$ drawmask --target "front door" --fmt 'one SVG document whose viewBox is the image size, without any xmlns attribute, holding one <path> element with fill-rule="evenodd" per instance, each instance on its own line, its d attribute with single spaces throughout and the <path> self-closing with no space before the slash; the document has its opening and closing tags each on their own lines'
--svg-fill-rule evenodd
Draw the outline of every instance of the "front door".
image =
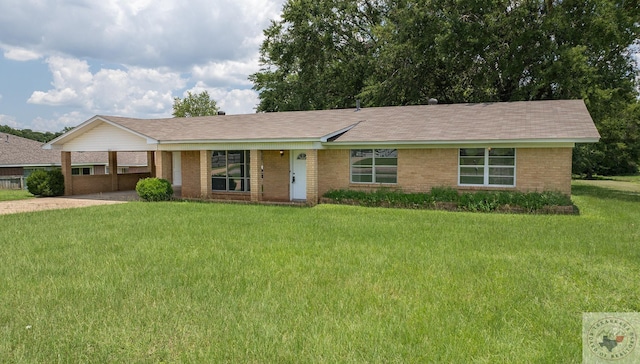
<svg viewBox="0 0 640 364">
<path fill-rule="evenodd" d="M 182 184 L 181 162 L 181 152 L 177 151 L 179 152 L 173 152 L 172 155 L 172 166 L 173 174 L 172 172 L 173 184 L 175 186 L 181 186 Z"/>
<path fill-rule="evenodd" d="M 290 182 L 291 200 L 306 200 L 306 151 L 302 150 L 292 150 L 291 153 L 291 169 Z"/>
</svg>

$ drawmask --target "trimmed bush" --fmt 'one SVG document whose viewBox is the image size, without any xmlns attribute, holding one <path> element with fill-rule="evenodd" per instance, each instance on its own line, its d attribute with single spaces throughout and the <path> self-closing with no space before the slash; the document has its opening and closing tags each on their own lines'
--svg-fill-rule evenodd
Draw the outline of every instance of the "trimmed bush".
<svg viewBox="0 0 640 364">
<path fill-rule="evenodd" d="M 528 212 L 532 213 L 543 212 L 550 207 L 565 206 L 573 206 L 570 197 L 558 192 L 544 192 L 540 193 L 534 192 L 525 193 L 514 191 L 487 191 L 467 192 L 460 194 L 454 189 L 450 187 L 433 187 L 430 193 L 404 193 L 399 190 L 380 189 L 370 192 L 347 190 L 332 190 L 325 193 L 323 197 L 329 199 L 334 203 L 356 204 L 366 206 L 409 208 L 428 208 L 451 209 L 464 211 L 485 212 L 499 211 L 506 212 Z"/>
<path fill-rule="evenodd" d="M 36 170 L 30 174 L 26 181 L 28 191 L 32 194 L 36 196 L 52 197 L 53 196 L 60 196 L 64 194 L 64 177 L 62 173 L 58 168 L 50 171 L 40 170 Z"/>
<path fill-rule="evenodd" d="M 173 190 L 171 184 L 168 180 L 164 179 L 154 178 L 146 178 L 138 181 L 136 185 L 136 191 L 140 198 L 146 201 L 170 201 L 173 195 Z"/>
</svg>

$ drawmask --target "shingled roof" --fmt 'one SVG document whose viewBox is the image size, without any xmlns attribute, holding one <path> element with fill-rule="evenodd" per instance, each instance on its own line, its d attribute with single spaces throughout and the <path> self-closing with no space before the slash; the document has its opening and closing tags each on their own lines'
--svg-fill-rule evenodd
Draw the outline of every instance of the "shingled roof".
<svg viewBox="0 0 640 364">
<path fill-rule="evenodd" d="M 446 104 L 347 109 L 248 114 L 184 118 L 140 119 L 111 116 L 97 116 L 76 129 L 80 132 L 83 127 L 96 121 L 106 122 L 148 139 L 152 144 L 205 142 L 210 143 L 231 141 L 238 142 L 267 141 L 314 141 L 337 144 L 380 143 L 416 143 L 431 144 L 483 142 L 596 142 L 600 138 L 583 100 L 540 101 L 472 104 Z M 58 138 L 49 144 L 62 144 L 76 136 L 71 135 Z"/>
<path fill-rule="evenodd" d="M 49 150 L 42 149 L 43 144 L 37 141 L 32 140 L 5 133 L 0 133 L 0 167 L 52 167 L 61 165 L 61 157 L 59 151 Z M 108 154 L 105 152 L 72 152 L 72 159 L 73 165 L 108 165 Z M 131 153 L 118 153 L 118 164 L 121 166 L 145 166 L 147 162 L 145 153 Z"/>
</svg>

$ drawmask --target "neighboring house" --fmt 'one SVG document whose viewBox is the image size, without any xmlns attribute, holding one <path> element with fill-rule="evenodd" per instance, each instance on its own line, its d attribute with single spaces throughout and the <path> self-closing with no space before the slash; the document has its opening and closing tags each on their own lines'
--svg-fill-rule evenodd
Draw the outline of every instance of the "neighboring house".
<svg viewBox="0 0 640 364">
<path fill-rule="evenodd" d="M 0 132 L 0 188 L 24 188 L 24 181 L 34 170 L 42 169 L 61 168 L 60 153 L 52 150 L 45 150 L 40 142 Z M 71 175 L 91 175 L 108 173 L 108 152 L 73 152 L 72 157 L 74 162 L 71 168 Z M 123 173 L 148 171 L 146 154 L 137 152 L 120 154 L 120 166 L 118 172 Z"/>
<path fill-rule="evenodd" d="M 384 187 L 410 192 L 428 192 L 432 187 L 449 186 L 462 191 L 479 190 L 558 191 L 570 195 L 572 149 L 576 143 L 591 143 L 599 141 L 599 134 L 582 100 L 557 100 L 547 101 L 472 104 L 450 104 L 251 114 L 167 119 L 138 119 L 108 116 L 95 116 L 68 133 L 46 144 L 45 148 L 61 151 L 63 173 L 70 176 L 74 158 L 71 152 L 110 151 L 110 162 L 118 166 L 120 153 L 127 151 L 148 151 L 152 175 L 167 179 L 181 188 L 182 197 L 235 199 L 257 201 L 304 201 L 313 205 L 329 189 L 348 189 L 369 190 Z M 72 194 L 88 191 L 80 179 L 67 181 L 66 192 Z M 132 181 L 124 181 L 112 175 L 107 190 L 132 188 Z"/>
</svg>

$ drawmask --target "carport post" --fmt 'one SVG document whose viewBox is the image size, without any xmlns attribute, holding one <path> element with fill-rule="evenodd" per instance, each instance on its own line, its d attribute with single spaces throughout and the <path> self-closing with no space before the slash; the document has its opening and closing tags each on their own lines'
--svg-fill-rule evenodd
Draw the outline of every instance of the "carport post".
<svg viewBox="0 0 640 364">
<path fill-rule="evenodd" d="M 64 195 L 69 196 L 73 195 L 73 185 L 71 167 L 71 152 L 61 151 L 61 169 L 64 179 L 64 188 L 65 186 Z"/>
<path fill-rule="evenodd" d="M 117 167 L 118 169 L 117 158 L 117 152 L 113 151 L 109 151 L 108 153 L 109 157 L 109 171 L 111 178 L 111 191 L 118 191 L 118 174 Z"/>
</svg>

